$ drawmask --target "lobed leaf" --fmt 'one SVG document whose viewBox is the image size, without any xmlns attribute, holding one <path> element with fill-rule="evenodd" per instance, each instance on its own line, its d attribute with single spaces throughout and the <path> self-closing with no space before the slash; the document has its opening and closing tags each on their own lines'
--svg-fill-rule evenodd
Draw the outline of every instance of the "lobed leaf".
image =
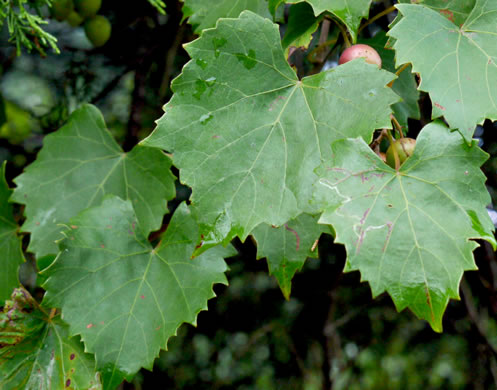
<svg viewBox="0 0 497 390">
<path fill-rule="evenodd" d="M 205 241 L 228 242 L 235 236 L 245 239 L 260 222 L 279 226 L 303 212 L 313 212 L 308 202 L 315 177 L 313 171 L 327 152 L 332 141 L 339 138 L 361 136 L 369 142 L 375 129 L 390 126 L 390 105 L 399 98 L 385 85 L 395 76 L 359 59 L 319 74 L 299 80 L 287 62 L 282 49 L 277 25 L 253 13 L 245 11 L 238 19 L 221 19 L 215 29 L 205 30 L 199 39 L 185 46 L 192 59 L 172 85 L 174 96 L 165 107 L 165 112 L 153 134 L 143 141 L 144 145 L 161 148 L 173 153 L 174 164 L 180 169 L 181 181 L 193 188 L 192 203 L 199 210 Z"/>
<path fill-rule="evenodd" d="M 423 0 L 422 5 L 435 11 L 458 26 L 461 26 L 465 21 L 474 7 L 476 0 Z M 402 18 L 402 14 L 398 13 L 393 21 L 390 25 L 390 29 L 394 27 Z M 394 37 L 389 37 L 387 46 L 391 48 L 395 42 Z M 414 3 L 410 0 L 398 0 L 398 3 L 403 4 L 407 4 Z"/>
<path fill-rule="evenodd" d="M 457 133 L 451 132 L 442 122 L 434 122 L 425 127 L 419 135 L 414 153 L 400 168 L 398 172 L 386 165 L 368 146 L 362 139 L 337 140 L 332 146 L 332 159 L 320 167 L 315 199 L 323 211 L 319 222 L 335 227 L 336 241 L 345 245 L 347 252 L 346 271 L 359 270 L 363 279 L 369 282 L 374 297 L 385 291 L 390 294 L 398 310 L 408 307 L 419 317 L 428 321 L 434 330 L 442 331 L 442 316 L 450 298 L 459 299 L 458 288 L 464 270 L 476 269 L 472 252 L 478 245 L 469 239 L 484 239 L 495 245 L 493 234 L 494 227 L 485 208 L 490 199 L 484 184 L 485 177 L 479 168 L 487 158 L 487 154 L 477 147 L 476 141 L 469 147 Z"/>
<path fill-rule="evenodd" d="M 60 224 L 66 223 L 80 211 L 98 204 L 106 194 L 113 194 L 125 199 L 131 200 L 141 226 L 146 233 L 160 228 L 163 216 L 167 211 L 167 201 L 175 197 L 174 177 L 170 171 L 171 161 L 163 152 L 137 145 L 130 153 L 124 153 L 106 128 L 102 115 L 95 106 L 86 105 L 72 113 L 66 125 L 56 132 L 45 137 L 44 145 L 35 161 L 19 176 L 14 180 L 17 186 L 11 200 L 26 205 L 25 211 L 26 219 L 22 227 L 23 231 L 31 233 L 31 239 L 28 249 L 39 257 L 57 253 L 56 240 L 62 238 Z"/>
<path fill-rule="evenodd" d="M 397 7 L 404 17 L 390 30 L 389 35 L 395 38 L 396 61 L 397 65 L 410 62 L 414 71 L 420 74 L 421 80 L 419 89 L 429 93 L 433 104 L 432 118 L 443 116 L 451 128 L 459 130 L 469 144 L 476 125 L 487 119 L 497 120 L 497 45 L 497 3 L 484 0 L 477 0 L 473 10 L 461 27 L 457 26 L 439 13 L 422 5 L 401 4 Z"/>
<path fill-rule="evenodd" d="M 62 308 L 63 319 L 70 325 L 71 335 L 81 335 L 87 350 L 95 354 L 97 365 L 103 375 L 104 389 L 113 389 L 125 378 L 129 380 L 142 366 L 151 369 L 155 358 L 161 349 L 165 349 L 169 338 L 175 334 L 178 327 L 185 322 L 196 325 L 197 313 L 207 308 L 207 300 L 215 296 L 211 286 L 216 283 L 227 284 L 224 272 L 228 269 L 223 259 L 233 254 L 232 248 L 217 247 L 192 260 L 191 255 L 199 238 L 198 227 L 185 204 L 180 205 L 174 214 L 166 232 L 157 248 L 152 248 L 142 230 L 130 202 L 113 196 L 105 198 L 101 206 L 85 210 L 72 219 L 70 229 L 65 231 L 66 238 L 60 242 L 61 251 L 54 263 L 44 272 L 48 278 L 44 286 L 47 291 L 44 301 L 44 305 Z"/>
</svg>

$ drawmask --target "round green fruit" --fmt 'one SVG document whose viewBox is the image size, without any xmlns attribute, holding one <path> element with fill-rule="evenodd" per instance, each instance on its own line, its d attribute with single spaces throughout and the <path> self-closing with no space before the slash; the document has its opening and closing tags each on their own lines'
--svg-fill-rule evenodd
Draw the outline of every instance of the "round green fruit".
<svg viewBox="0 0 497 390">
<path fill-rule="evenodd" d="M 100 15 L 96 15 L 85 22 L 84 28 L 86 36 L 95 47 L 99 47 L 104 45 L 110 37 L 111 33 L 111 25 L 107 18 Z"/>
<path fill-rule="evenodd" d="M 56 20 L 61 21 L 65 20 L 68 16 L 74 9 L 74 5 L 73 0 L 54 0 L 52 4 L 51 13 L 52 15 Z"/>
<path fill-rule="evenodd" d="M 381 58 L 376 50 L 369 46 L 364 44 L 357 44 L 349 47 L 342 53 L 339 59 L 339 65 L 340 65 L 360 57 L 365 58 L 366 63 L 375 64 L 381 68 L 382 63 Z"/>
<path fill-rule="evenodd" d="M 72 27 L 76 27 L 82 24 L 84 20 L 84 18 L 75 11 L 73 11 L 67 16 L 66 20 L 70 26 L 71 25 Z"/>
<path fill-rule="evenodd" d="M 95 16 L 100 9 L 102 2 L 102 0 L 75 0 L 75 6 L 77 11 L 84 19 L 89 18 Z"/>
<path fill-rule="evenodd" d="M 416 143 L 416 140 L 411 138 L 401 138 L 401 139 L 394 141 L 395 142 L 388 147 L 386 154 L 386 162 L 390 167 L 395 168 L 394 147 L 397 152 L 399 159 L 399 164 L 402 165 L 407 158 L 409 158 L 414 152 L 415 147 Z"/>
</svg>

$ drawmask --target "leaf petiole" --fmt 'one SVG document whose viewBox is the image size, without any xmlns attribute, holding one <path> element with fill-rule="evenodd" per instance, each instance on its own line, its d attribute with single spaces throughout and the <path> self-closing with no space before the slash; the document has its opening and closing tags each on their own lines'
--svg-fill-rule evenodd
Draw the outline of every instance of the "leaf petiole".
<svg viewBox="0 0 497 390">
<path fill-rule="evenodd" d="M 396 7 L 394 6 L 392 6 L 388 8 L 369 19 L 361 26 L 360 27 L 358 31 L 358 36 L 362 30 L 370 24 L 374 22 L 380 18 L 392 12 L 396 11 Z"/>
<path fill-rule="evenodd" d="M 400 167 L 400 161 L 398 153 L 396 148 L 394 147 L 393 146 L 393 150 L 395 165 L 395 170 L 398 171 Z M 391 134 L 390 129 L 387 129 L 387 136 L 389 140 L 391 145 L 393 145 L 395 141 Z"/>
</svg>

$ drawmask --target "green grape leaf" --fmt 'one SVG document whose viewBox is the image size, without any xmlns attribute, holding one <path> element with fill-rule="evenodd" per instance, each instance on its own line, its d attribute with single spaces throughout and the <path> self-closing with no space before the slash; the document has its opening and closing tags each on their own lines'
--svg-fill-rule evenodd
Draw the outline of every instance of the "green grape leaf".
<svg viewBox="0 0 497 390">
<path fill-rule="evenodd" d="M 475 6 L 476 0 L 423 0 L 416 2 L 417 3 L 434 10 L 457 26 L 461 26 L 466 20 Z M 399 3 L 408 3 L 406 4 L 415 3 L 409 0 L 399 0 Z"/>
<path fill-rule="evenodd" d="M 287 52 L 290 47 L 302 48 L 307 49 L 312 39 L 312 35 L 317 29 L 322 18 L 322 17 L 315 17 L 312 9 L 306 2 L 293 5 L 290 9 L 290 11 L 285 35 L 282 40 L 282 46 Z"/>
<path fill-rule="evenodd" d="M 4 312 L 0 314 L 0 389 L 5 390 L 61 390 L 65 389 L 96 390 L 101 389 L 99 377 L 95 369 L 95 361 L 92 355 L 85 353 L 83 345 L 79 339 L 69 337 L 67 325 L 57 316 L 51 318 L 43 312 L 36 308 L 31 297 L 20 305 L 18 300 L 9 301 L 9 308 L 4 308 Z M 27 292 L 17 288 L 14 294 L 24 294 L 28 296 Z"/>
<path fill-rule="evenodd" d="M 183 0 L 184 4 L 182 9 L 183 15 L 183 20 L 187 18 L 189 23 L 193 26 L 194 32 L 198 34 L 203 30 L 207 28 L 211 28 L 215 26 L 218 19 L 223 18 L 237 18 L 243 10 L 249 10 L 258 14 L 264 17 L 270 18 L 272 17 L 269 11 L 267 0 L 211 0 L 207 1 L 203 0 Z"/>
<path fill-rule="evenodd" d="M 215 296 L 211 286 L 216 283 L 227 284 L 225 273 L 227 267 L 223 259 L 233 254 L 232 248 L 214 247 L 195 259 L 190 258 L 199 239 L 198 227 L 189 210 L 183 202 L 176 210 L 158 247 L 153 249 L 141 229 L 130 202 L 110 195 L 104 199 L 101 206 L 85 210 L 71 220 L 71 228 L 64 232 L 66 238 L 59 243 L 61 251 L 53 264 L 43 272 L 49 277 L 44 285 L 47 292 L 43 303 L 49 307 L 61 307 L 64 320 L 69 324 L 72 335 L 81 334 L 87 350 L 95 354 L 97 366 L 103 373 L 104 388 L 113 389 L 125 378 L 129 380 L 142 366 L 150 369 L 161 348 L 165 349 L 168 340 L 183 322 L 196 324 L 197 313 L 207 308 L 207 300 Z"/>
<path fill-rule="evenodd" d="M 474 7 L 476 0 L 418 0 L 416 3 L 421 4 L 436 11 L 459 27 L 464 23 Z M 394 27 L 402 18 L 402 14 L 398 13 L 394 20 L 390 25 L 390 29 Z M 393 37 L 389 37 L 387 45 L 391 49 L 396 41 Z M 414 3 L 410 0 L 399 0 L 398 2 L 402 4 L 406 3 L 409 4 Z"/>
<path fill-rule="evenodd" d="M 497 120 L 497 46 L 495 37 L 497 33 L 497 3 L 478 0 L 471 14 L 460 28 L 434 10 L 420 5 L 398 5 L 397 7 L 404 17 L 388 33 L 397 40 L 394 45 L 397 65 L 410 62 L 414 71 L 420 74 L 421 78 L 419 89 L 429 93 L 433 104 L 432 118 L 443 116 L 451 128 L 458 129 L 469 144 L 476 125 L 483 122 L 485 118 Z"/>
<path fill-rule="evenodd" d="M 28 249 L 40 257 L 57 252 L 56 240 L 62 238 L 60 224 L 67 223 L 69 219 L 83 209 L 99 204 L 105 194 L 113 194 L 132 201 L 140 223 L 146 234 L 161 227 L 163 215 L 167 212 L 167 201 L 175 197 L 174 177 L 170 171 L 171 161 L 163 152 L 137 145 L 131 152 L 124 153 L 107 130 L 102 115 L 95 106 L 85 105 L 71 115 L 66 125 L 56 132 L 45 137 L 44 144 L 35 162 L 28 166 L 24 173 L 14 180 L 17 186 L 13 193 L 12 200 L 26 205 L 25 214 L 27 218 L 22 227 L 23 231 L 31 233 L 31 241 Z"/>
<path fill-rule="evenodd" d="M 14 221 L 12 206 L 7 202 L 12 192 L 8 187 L 5 177 L 5 170 L 6 164 L 4 161 L 0 174 L 0 251 L 1 255 L 0 260 L 0 307 L 3 306 L 4 301 L 9 298 L 14 288 L 19 286 L 18 272 L 20 264 L 24 262 L 20 239 L 17 235 L 18 224 Z"/>
<path fill-rule="evenodd" d="M 485 177 L 479 168 L 488 156 L 473 142 L 470 148 L 458 133 L 452 132 L 442 123 L 437 121 L 426 126 L 419 134 L 414 154 L 396 171 L 384 163 L 362 139 L 338 140 L 332 146 L 332 159 L 319 168 L 319 179 L 315 186 L 315 202 L 324 210 L 319 222 L 332 225 L 336 232 L 336 242 L 346 245 L 347 259 L 345 271 L 359 270 L 363 280 L 368 281 L 374 297 L 385 291 L 390 294 L 398 311 L 408 307 L 419 317 L 428 321 L 436 332 L 442 331 L 442 316 L 450 298 L 459 299 L 458 288 L 464 270 L 476 270 L 472 252 L 477 244 L 469 239 L 483 238 L 495 245 L 493 234 L 494 227 L 485 208 L 491 199 L 484 185 Z"/>
<path fill-rule="evenodd" d="M 193 188 L 192 202 L 199 211 L 200 221 L 206 242 L 228 242 L 237 235 L 243 240 L 260 222 L 279 226 L 303 212 L 313 213 L 309 201 L 315 176 L 313 170 L 321 163 L 322 153 L 327 154 L 332 141 L 340 138 L 361 136 L 369 142 L 376 128 L 390 127 L 390 105 L 399 99 L 386 85 L 395 76 L 360 59 L 300 80 L 287 62 L 281 47 L 278 25 L 246 10 L 238 19 L 225 19 L 220 21 L 215 29 L 205 30 L 200 38 L 185 46 L 192 59 L 172 85 L 174 96 L 165 107 L 165 113 L 154 132 L 142 142 L 146 145 L 161 148 L 173 153 L 174 164 L 180 169 L 181 181 Z"/>
<path fill-rule="evenodd" d="M 418 103 L 419 97 L 419 93 L 417 89 L 417 85 L 411 66 L 409 66 L 401 72 L 398 78 L 394 82 L 392 88 L 403 100 L 397 103 L 392 106 L 393 111 L 396 118 L 404 128 L 407 134 L 407 118 L 420 119 L 420 112 Z M 387 37 L 385 31 L 379 31 L 373 38 L 360 40 L 360 42 L 368 45 L 374 48 L 379 54 L 382 60 L 382 68 L 395 74 L 396 69 L 395 64 L 395 51 L 385 48 L 387 41 Z"/>
<path fill-rule="evenodd" d="M 320 15 L 324 12 L 330 12 L 340 20 L 347 28 L 351 34 L 353 43 L 355 43 L 357 39 L 358 31 L 362 18 L 368 18 L 370 6 L 372 0 L 270 0 L 269 5 L 269 11 L 273 14 L 280 5 L 284 3 L 291 4 L 300 3 L 304 1 L 311 5 L 316 16 Z"/>
<path fill-rule="evenodd" d="M 275 276 L 286 300 L 290 298 L 292 278 L 296 272 L 301 270 L 305 262 L 308 257 L 317 258 L 318 254 L 315 244 L 322 233 L 332 233 L 328 226 L 318 224 L 318 217 L 305 214 L 301 214 L 295 219 L 290 221 L 281 227 L 275 227 L 265 224 L 261 224 L 251 233 L 257 244 L 257 259 L 267 258 L 268 265 L 270 274 Z"/>
</svg>

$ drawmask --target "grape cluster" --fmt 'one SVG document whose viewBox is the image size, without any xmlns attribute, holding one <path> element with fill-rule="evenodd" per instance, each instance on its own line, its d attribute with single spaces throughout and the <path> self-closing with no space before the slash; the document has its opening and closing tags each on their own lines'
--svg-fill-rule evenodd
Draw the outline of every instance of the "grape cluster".
<svg viewBox="0 0 497 390">
<path fill-rule="evenodd" d="M 84 21 L 84 30 L 87 37 L 92 44 L 96 47 L 102 46 L 109 40 L 111 33 L 111 25 L 108 19 L 104 16 L 97 14 L 101 7 L 102 0 L 54 0 L 52 3 L 52 17 L 59 21 L 67 21 L 71 26 L 75 27 L 81 25 Z"/>
</svg>

